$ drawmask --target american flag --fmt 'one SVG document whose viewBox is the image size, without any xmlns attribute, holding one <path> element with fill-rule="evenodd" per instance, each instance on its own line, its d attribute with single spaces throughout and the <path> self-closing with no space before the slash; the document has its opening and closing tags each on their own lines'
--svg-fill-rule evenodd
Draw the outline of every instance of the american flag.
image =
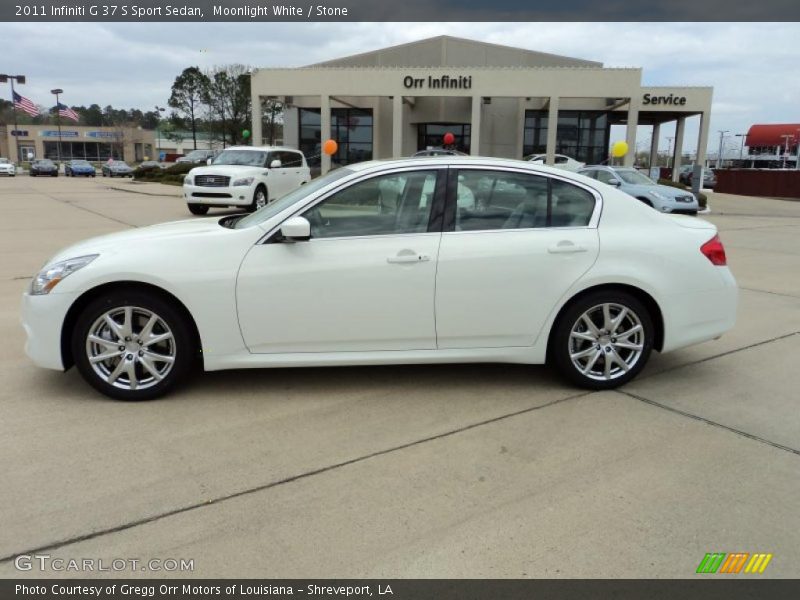
<svg viewBox="0 0 800 600">
<path fill-rule="evenodd" d="M 63 117 L 71 119 L 76 122 L 79 121 L 80 116 L 70 108 L 64 104 L 58 103 L 57 107 L 59 115 Z"/>
<path fill-rule="evenodd" d="M 39 110 L 37 106 L 29 99 L 22 96 L 15 91 L 13 94 L 13 98 L 14 108 L 21 110 L 27 113 L 32 116 L 36 116 L 39 114 Z"/>
</svg>

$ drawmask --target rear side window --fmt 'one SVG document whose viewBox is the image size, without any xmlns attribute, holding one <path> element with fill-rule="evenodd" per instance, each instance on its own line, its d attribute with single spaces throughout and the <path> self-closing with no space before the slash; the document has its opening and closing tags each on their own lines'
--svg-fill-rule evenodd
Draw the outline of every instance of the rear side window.
<svg viewBox="0 0 800 600">
<path fill-rule="evenodd" d="M 560 180 L 552 179 L 551 184 L 551 206 L 550 227 L 579 227 L 588 226 L 595 207 L 595 198 L 591 193 L 584 189 Z"/>
<path fill-rule="evenodd" d="M 298 167 L 302 166 L 302 156 L 298 153 L 287 151 L 282 151 L 275 153 L 280 161 L 281 159 L 282 167 Z"/>
<path fill-rule="evenodd" d="M 454 231 L 477 231 L 522 229 L 552 227 L 584 227 L 589 225 L 595 206 L 595 196 L 585 189 L 561 180 L 515 172 L 480 170 L 461 170 L 457 176 L 457 186 L 451 185 L 451 194 L 455 191 Z"/>
</svg>

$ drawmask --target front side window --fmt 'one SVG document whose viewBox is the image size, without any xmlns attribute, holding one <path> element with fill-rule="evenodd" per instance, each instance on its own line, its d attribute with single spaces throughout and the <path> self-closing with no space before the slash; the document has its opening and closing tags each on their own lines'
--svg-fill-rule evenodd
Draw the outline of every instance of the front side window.
<svg viewBox="0 0 800 600">
<path fill-rule="evenodd" d="M 420 233 L 427 232 L 437 177 L 437 170 L 411 171 L 380 176 L 356 183 L 333 195 L 302 214 L 311 224 L 311 238 L 325 238 Z"/>
<path fill-rule="evenodd" d="M 617 173 L 626 183 L 637 185 L 655 185 L 655 182 L 641 173 L 633 169 L 629 170 L 618 170 Z"/>
<path fill-rule="evenodd" d="M 613 184 L 611 183 L 617 180 L 614 174 L 608 171 L 602 170 L 598 170 L 596 178 L 601 182 L 607 184 Z"/>
</svg>

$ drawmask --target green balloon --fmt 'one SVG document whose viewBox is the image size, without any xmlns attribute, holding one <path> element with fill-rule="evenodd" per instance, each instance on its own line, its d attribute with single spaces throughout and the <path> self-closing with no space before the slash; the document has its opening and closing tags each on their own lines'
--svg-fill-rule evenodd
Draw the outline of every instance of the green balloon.
<svg viewBox="0 0 800 600">
<path fill-rule="evenodd" d="M 243 138 L 247 139 L 251 134 L 249 130 L 245 129 L 242 132 L 242 134 Z"/>
</svg>

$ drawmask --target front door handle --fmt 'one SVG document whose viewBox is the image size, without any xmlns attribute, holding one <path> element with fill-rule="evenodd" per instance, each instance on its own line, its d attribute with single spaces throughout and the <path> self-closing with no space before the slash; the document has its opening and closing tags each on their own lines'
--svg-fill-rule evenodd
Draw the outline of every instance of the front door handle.
<svg viewBox="0 0 800 600">
<path fill-rule="evenodd" d="M 387 258 L 387 262 L 391 264 L 410 264 L 430 261 L 430 256 L 408 251 L 402 251 L 395 256 Z"/>
<path fill-rule="evenodd" d="M 587 247 L 581 245 L 577 245 L 568 240 L 562 240 L 556 244 L 548 247 L 548 252 L 552 254 L 557 254 L 578 253 L 588 251 Z"/>
</svg>

